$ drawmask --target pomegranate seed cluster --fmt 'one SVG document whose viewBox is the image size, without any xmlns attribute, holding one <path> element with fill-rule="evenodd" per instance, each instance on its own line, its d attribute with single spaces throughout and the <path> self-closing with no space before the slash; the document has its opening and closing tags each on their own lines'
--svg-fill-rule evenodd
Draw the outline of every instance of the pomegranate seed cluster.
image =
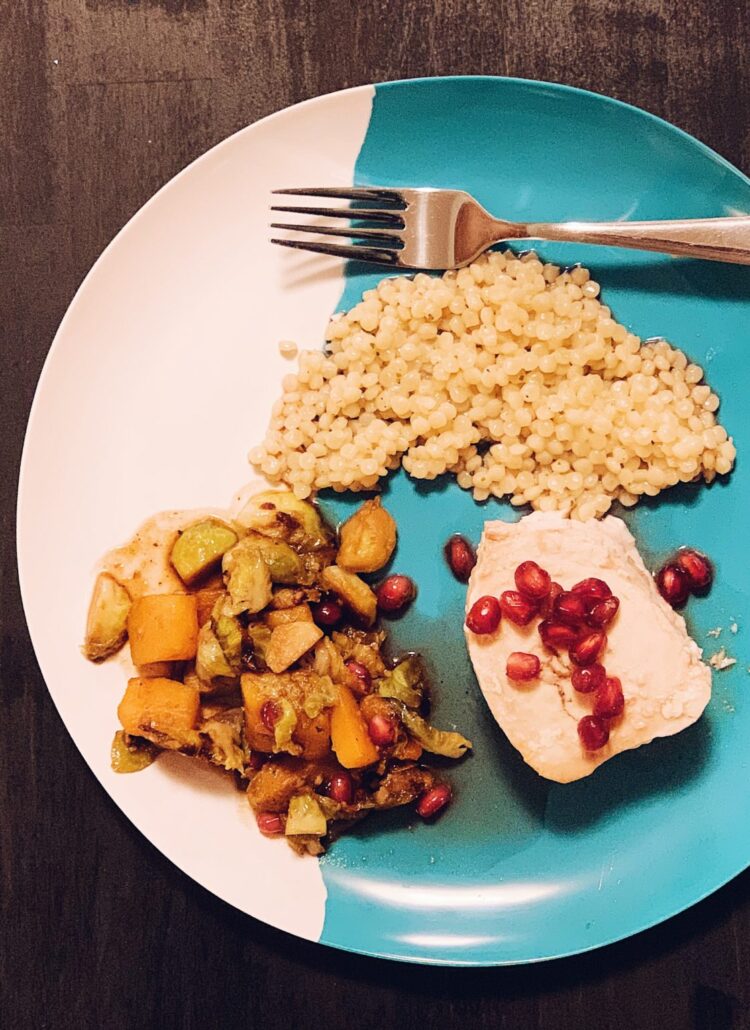
<svg viewBox="0 0 750 1030">
<path fill-rule="evenodd" d="M 578 720 L 578 735 L 584 750 L 597 751 L 609 741 L 609 723 L 623 714 L 625 701 L 621 682 L 618 677 L 609 675 L 600 661 L 607 647 L 606 627 L 616 618 L 620 602 L 603 580 L 593 577 L 583 579 L 568 590 L 552 580 L 548 572 L 533 561 L 524 561 L 514 570 L 515 589 L 505 590 L 498 599 L 488 595 L 478 598 L 466 615 L 466 626 L 473 634 L 484 635 L 497 632 L 504 617 L 518 626 L 527 626 L 535 617 L 540 619 L 537 629 L 544 647 L 553 654 L 566 650 L 572 664 L 571 684 L 579 694 L 592 694 L 592 712 Z M 508 678 L 515 683 L 526 683 L 539 678 L 542 668 L 539 656 L 524 652 L 513 652 L 508 655 L 505 672 Z"/>
<path fill-rule="evenodd" d="M 681 549 L 656 572 L 655 577 L 657 588 L 662 597 L 674 608 L 680 608 L 685 604 L 691 594 L 702 595 L 708 591 L 713 581 L 713 567 L 707 556 L 692 548 L 685 547 Z"/>
<path fill-rule="evenodd" d="M 430 480 L 448 471 L 479 500 L 509 496 L 513 504 L 566 512 L 581 520 L 603 515 L 616 498 L 626 505 L 678 483 L 730 472 L 736 455 L 733 442 L 715 419 L 720 400 L 703 381 L 703 370 L 663 340 L 644 343 L 616 321 L 598 298 L 599 286 L 581 266 L 568 271 L 543 263 L 531 252 L 519 258 L 508 252 L 492 252 L 463 269 L 442 275 L 385 278 L 350 311 L 333 316 L 327 331 L 328 352 L 302 351 L 296 374 L 286 375 L 264 442 L 250 453 L 250 461 L 272 482 L 285 482 L 301 499 L 321 488 L 367 490 L 400 464 L 412 477 Z"/>
</svg>

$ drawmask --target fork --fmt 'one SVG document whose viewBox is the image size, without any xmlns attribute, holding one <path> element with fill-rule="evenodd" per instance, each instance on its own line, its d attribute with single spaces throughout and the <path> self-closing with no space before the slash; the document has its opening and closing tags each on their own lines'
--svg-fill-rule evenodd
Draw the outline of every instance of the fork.
<svg viewBox="0 0 750 1030">
<path fill-rule="evenodd" d="M 274 244 L 356 260 L 413 269 L 450 269 L 464 266 L 498 242 L 520 239 L 573 242 L 621 247 L 740 264 L 750 265 L 750 216 L 657 221 L 605 222 L 518 223 L 493 218 L 469 193 L 459 190 L 430 188 L 355 187 L 279 189 L 273 194 L 353 201 L 370 205 L 361 207 L 273 206 L 272 211 L 357 221 L 365 225 L 339 226 L 273 222 L 271 228 L 351 239 L 351 245 L 305 239 L 271 239 Z"/>
</svg>

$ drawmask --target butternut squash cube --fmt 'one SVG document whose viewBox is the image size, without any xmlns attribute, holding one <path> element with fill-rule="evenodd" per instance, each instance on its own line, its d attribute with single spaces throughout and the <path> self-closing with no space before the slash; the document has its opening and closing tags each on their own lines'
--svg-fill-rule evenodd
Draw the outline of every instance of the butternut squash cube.
<svg viewBox="0 0 750 1030">
<path fill-rule="evenodd" d="M 178 681 L 164 678 L 143 678 L 137 677 L 129 680 L 125 694 L 118 708 L 118 717 L 125 732 L 131 735 L 145 737 L 164 747 L 175 749 L 200 747 L 200 736 L 196 731 L 200 708 L 200 697 L 198 689 Z"/>
<path fill-rule="evenodd" d="M 369 736 L 366 723 L 354 696 L 347 687 L 339 684 L 339 698 L 331 713 L 331 744 L 340 764 L 347 769 L 358 768 L 372 764 L 378 760 L 379 752 Z"/>
<path fill-rule="evenodd" d="M 195 657 L 197 649 L 198 626 L 196 597 L 192 595 L 182 594 L 156 594 L 143 596 L 133 602 L 128 619 L 128 632 L 133 662 L 138 666 L 159 662 L 188 660 Z"/>
</svg>

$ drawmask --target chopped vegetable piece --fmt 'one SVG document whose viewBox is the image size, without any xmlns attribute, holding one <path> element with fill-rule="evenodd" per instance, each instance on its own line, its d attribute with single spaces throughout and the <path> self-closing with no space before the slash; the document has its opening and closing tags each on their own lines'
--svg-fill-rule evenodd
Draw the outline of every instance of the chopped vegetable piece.
<svg viewBox="0 0 750 1030">
<path fill-rule="evenodd" d="M 312 583 L 315 575 L 308 575 L 303 559 L 285 542 L 278 540 L 273 540 L 255 532 L 245 537 L 246 546 L 255 545 L 268 568 L 273 583 L 285 585 L 308 585 Z"/>
<path fill-rule="evenodd" d="M 193 524 L 180 533 L 171 551 L 170 559 L 177 573 L 186 585 L 192 585 L 208 572 L 217 566 L 223 556 L 238 540 L 238 535 L 231 527 L 216 519 L 211 518 Z"/>
<path fill-rule="evenodd" d="M 286 835 L 310 834 L 316 836 L 324 836 L 327 832 L 327 821 L 319 803 L 312 794 L 304 794 L 292 797 L 289 804 L 285 830 Z"/>
<path fill-rule="evenodd" d="M 206 740 L 203 750 L 209 761 L 229 771 L 244 772 L 244 767 L 249 758 L 243 746 L 242 738 L 243 712 L 241 708 L 230 708 L 219 712 L 209 718 L 205 718 L 199 728 L 201 734 Z"/>
<path fill-rule="evenodd" d="M 278 707 L 279 713 L 273 726 L 274 743 L 273 752 L 285 752 L 295 755 L 301 754 L 302 748 L 293 742 L 292 735 L 297 725 L 297 716 L 293 705 L 285 698 L 280 698 L 274 702 Z"/>
<path fill-rule="evenodd" d="M 312 622 L 295 622 L 279 626 L 272 631 L 271 638 L 266 651 L 266 662 L 271 671 L 277 673 L 283 672 L 287 669 L 304 654 L 312 648 L 323 635 L 323 631 Z"/>
<path fill-rule="evenodd" d="M 222 566 L 230 601 L 227 612 L 234 615 L 246 612 L 253 614 L 259 612 L 269 604 L 272 596 L 270 572 L 253 538 L 244 538 L 224 554 Z"/>
<path fill-rule="evenodd" d="M 310 719 L 314 719 L 325 709 L 333 707 L 336 703 L 338 698 L 338 691 L 330 676 L 324 675 L 315 677 L 315 685 L 312 689 L 307 691 L 302 706 L 304 712 Z"/>
<path fill-rule="evenodd" d="M 133 602 L 128 619 L 128 632 L 133 662 L 138 666 L 156 662 L 188 660 L 196 657 L 198 630 L 196 601 L 194 596 L 185 594 L 153 594 L 142 596 Z"/>
<path fill-rule="evenodd" d="M 396 524 L 393 518 L 382 506 L 379 497 L 368 501 L 344 523 L 340 530 L 340 545 L 336 561 L 340 566 L 352 572 L 363 573 L 375 572 L 387 564 L 392 555 L 396 545 Z"/>
<path fill-rule="evenodd" d="M 201 739 L 196 730 L 200 707 L 200 696 L 198 690 L 175 680 L 156 678 L 150 679 L 134 678 L 129 680 L 125 694 L 118 708 L 118 717 L 125 732 L 134 736 L 144 737 L 164 748 L 194 750 L 201 746 Z"/>
<path fill-rule="evenodd" d="M 266 623 L 272 630 L 279 626 L 297 622 L 313 622 L 313 616 L 309 604 L 303 604 L 294 607 L 275 611 L 270 611 L 266 616 Z"/>
<path fill-rule="evenodd" d="M 377 610 L 377 600 L 375 595 L 368 585 L 355 574 L 343 569 L 337 565 L 330 565 L 323 570 L 322 577 L 325 587 L 336 593 L 349 607 L 369 625 L 374 623 Z"/>
<path fill-rule="evenodd" d="M 234 673 L 239 673 L 241 665 L 242 645 L 242 627 L 236 618 L 226 613 L 226 602 L 222 599 L 217 602 L 212 619 L 212 628 L 222 650 L 227 663 Z"/>
<path fill-rule="evenodd" d="M 108 573 L 100 573 L 95 583 L 88 613 L 85 639 L 83 650 L 85 657 L 93 661 L 101 661 L 113 654 L 122 646 L 127 638 L 128 617 L 131 606 L 131 599 L 127 589 Z"/>
<path fill-rule="evenodd" d="M 211 623 L 207 623 L 199 630 L 196 660 L 196 674 L 203 683 L 210 684 L 214 679 L 223 678 L 230 678 L 236 675 L 226 657 L 220 642 L 213 629 Z"/>
<path fill-rule="evenodd" d="M 264 671 L 267 665 L 266 658 L 268 646 L 271 639 L 272 631 L 268 626 L 263 623 L 249 623 L 246 631 L 248 643 L 250 644 L 252 649 L 251 658 L 252 667 L 257 671 Z"/>
<path fill-rule="evenodd" d="M 111 747 L 111 766 L 114 772 L 125 774 L 140 771 L 150 765 L 158 755 L 158 751 L 150 741 L 129 737 L 124 731 L 120 730 L 115 733 Z"/>
<path fill-rule="evenodd" d="M 207 588 L 196 591 L 195 595 L 197 606 L 198 627 L 202 627 L 211 617 L 213 611 L 218 600 L 227 594 L 223 587 L 215 587 Z"/>
<path fill-rule="evenodd" d="M 244 527 L 274 539 L 283 540 L 302 550 L 316 550 L 330 545 L 332 535 L 323 522 L 316 508 L 309 502 L 300 500 L 290 491 L 268 491 L 253 496 L 237 518 L 237 522 Z"/>
<path fill-rule="evenodd" d="M 377 685 L 378 692 L 381 696 L 395 698 L 410 708 L 418 709 L 424 696 L 425 684 L 424 670 L 420 658 L 416 655 L 412 655 L 399 662 Z"/>
<path fill-rule="evenodd" d="M 429 724 L 419 715 L 404 706 L 401 711 L 401 719 L 406 729 L 423 747 L 426 751 L 446 757 L 456 759 L 461 757 L 472 748 L 472 743 L 458 732 L 439 730 Z"/>
<path fill-rule="evenodd" d="M 137 675 L 143 678 L 149 678 L 158 677 L 170 679 L 173 678 L 174 667 L 174 663 L 169 661 L 162 661 L 137 666 Z"/>
<path fill-rule="evenodd" d="M 340 764 L 347 769 L 363 767 L 379 760 L 379 753 L 369 736 L 367 725 L 362 715 L 352 692 L 340 684 L 338 701 L 331 711 L 331 744 Z"/>
</svg>

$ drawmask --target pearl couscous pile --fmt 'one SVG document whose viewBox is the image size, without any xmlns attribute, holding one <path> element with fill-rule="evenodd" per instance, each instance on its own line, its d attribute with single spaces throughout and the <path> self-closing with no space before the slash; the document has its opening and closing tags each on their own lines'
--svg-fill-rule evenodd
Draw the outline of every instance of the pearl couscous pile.
<svg viewBox="0 0 750 1030">
<path fill-rule="evenodd" d="M 270 481 L 287 484 L 301 499 L 322 488 L 361 490 L 375 487 L 379 479 L 400 465 L 414 478 L 432 479 L 448 471 L 480 501 L 492 495 L 541 510 L 561 510 L 581 520 L 604 515 L 615 499 L 628 506 L 671 485 L 730 472 L 736 453 L 732 440 L 715 419 L 720 400 L 703 381 L 703 370 L 662 339 L 644 343 L 616 321 L 598 298 L 599 286 L 582 266 L 566 271 L 543 263 L 532 253 L 492 252 L 462 270 L 446 272 L 442 277 L 385 278 L 350 311 L 333 316 L 327 331 L 327 351 L 302 351 L 297 374 L 286 375 L 264 443 L 252 451 L 249 459 Z"/>
</svg>

